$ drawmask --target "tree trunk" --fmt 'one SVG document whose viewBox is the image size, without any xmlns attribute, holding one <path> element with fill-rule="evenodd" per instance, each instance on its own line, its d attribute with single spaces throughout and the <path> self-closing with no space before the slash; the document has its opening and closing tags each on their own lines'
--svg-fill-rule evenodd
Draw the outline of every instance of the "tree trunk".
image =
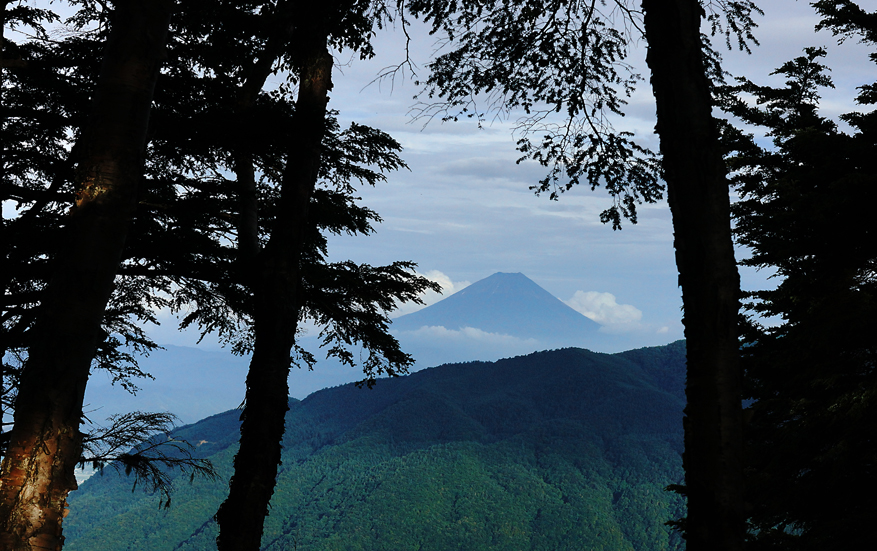
<svg viewBox="0 0 877 551">
<path fill-rule="evenodd" d="M 259 130 L 249 123 L 253 106 L 258 95 L 272 71 L 272 67 L 280 56 L 291 35 L 291 25 L 281 24 L 278 32 L 272 34 L 265 49 L 244 74 L 244 82 L 238 90 L 235 115 L 237 122 L 235 130 L 240 137 L 233 154 L 238 196 L 238 261 L 247 284 L 252 285 L 251 273 L 252 264 L 260 250 L 258 213 L 259 205 L 253 155 L 249 145 L 249 137 Z M 268 17 L 286 19 L 286 4 L 280 14 L 268 14 Z M 272 21 L 266 20 L 265 24 L 269 25 Z"/>
<path fill-rule="evenodd" d="M 282 57 L 294 33 L 295 27 L 293 22 L 296 16 L 292 15 L 293 7 L 288 0 L 278 4 L 275 10 L 261 14 L 265 26 L 274 28 L 262 52 L 254 60 L 252 64 L 243 71 L 243 83 L 238 90 L 235 108 L 236 124 L 235 131 L 238 136 L 238 141 L 233 151 L 234 169 L 236 177 L 238 197 L 238 217 L 237 226 L 238 262 L 243 282 L 252 288 L 254 284 L 253 277 L 254 262 L 261 249 L 259 237 L 259 201 L 253 154 L 249 144 L 251 135 L 262 130 L 254 127 L 250 122 L 255 102 L 265 83 L 272 72 L 274 64 Z"/>
<path fill-rule="evenodd" d="M 172 0 L 151 0 L 146 2 L 117 1 L 95 96 L 92 116 L 78 143 L 78 192 L 65 229 L 65 241 L 55 262 L 53 278 L 47 286 L 34 327 L 16 403 L 13 430 L 0 481 L 0 548 L 5 550 L 62 549 L 62 526 L 68 492 L 77 488 L 73 469 L 82 452 L 80 426 L 85 388 L 95 350 L 102 334 L 101 323 L 136 205 L 137 187 L 141 176 L 150 107 L 160 64 L 164 56 Z"/>
<path fill-rule="evenodd" d="M 238 218 L 237 222 L 238 242 L 238 261 L 241 273 L 249 273 L 248 268 L 257 256 L 260 249 L 258 226 L 258 193 L 252 155 L 246 152 L 238 151 L 234 153 L 234 161 L 238 198 Z M 252 281 L 249 277 L 243 277 L 248 284 Z M 248 110 L 242 110 L 245 114 Z"/>
<path fill-rule="evenodd" d="M 699 26 L 704 12 L 696 0 L 643 0 L 651 82 L 657 103 L 657 127 L 673 220 L 679 283 L 682 290 L 688 368 L 684 463 L 689 512 L 685 526 L 688 551 L 742 550 L 744 523 L 742 489 L 742 434 L 741 379 L 736 325 L 739 305 L 739 282 L 730 230 L 729 189 L 715 125 L 711 115 L 711 98 L 703 60 Z"/>
<path fill-rule="evenodd" d="M 299 92 L 292 122 L 295 139 L 291 146 L 281 186 L 280 213 L 268 243 L 257 259 L 254 295 L 254 315 L 255 345 L 247 379 L 246 403 L 242 415 L 240 448 L 235 457 L 229 495 L 215 515 L 220 531 L 216 541 L 219 551 L 257 551 L 260 546 L 264 520 L 274 488 L 280 459 L 285 413 L 288 409 L 288 380 L 291 350 L 297 325 L 299 306 L 297 292 L 300 282 L 299 265 L 307 223 L 308 208 L 321 165 L 321 149 L 333 60 L 326 48 L 325 36 L 321 44 L 304 53 L 299 82 Z"/>
</svg>

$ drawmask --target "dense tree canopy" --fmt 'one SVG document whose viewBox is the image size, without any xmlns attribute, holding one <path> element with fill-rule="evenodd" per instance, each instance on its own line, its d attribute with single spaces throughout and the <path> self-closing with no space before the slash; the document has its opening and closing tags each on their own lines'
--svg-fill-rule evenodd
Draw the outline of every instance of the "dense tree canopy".
<svg viewBox="0 0 877 551">
<path fill-rule="evenodd" d="M 877 511 L 873 496 L 877 488 L 872 468 L 877 452 L 870 434 L 877 417 L 874 338 L 877 333 L 877 280 L 874 275 L 877 251 L 871 214 L 877 191 L 877 129 L 874 109 L 842 115 L 840 124 L 819 114 L 819 89 L 832 86 L 822 49 L 810 48 L 774 72 L 787 78 L 784 87 L 761 86 L 743 77 L 737 85 L 719 90 L 722 106 L 745 122 L 767 129 L 773 143 L 765 144 L 728 127 L 726 134 L 735 186 L 742 197 L 734 209 L 738 241 L 753 252 L 742 264 L 773 270 L 779 282 L 775 289 L 750 292 L 743 340 L 748 396 L 754 399 L 748 433 L 748 483 L 753 549 L 820 549 L 837 546 L 853 548 L 867 545 L 871 538 L 870 521 Z M 876 18 L 848 3 L 821 3 L 824 26 L 874 43 Z M 857 102 L 865 107 L 875 104 L 874 84 L 862 86 Z M 754 105 L 739 98 L 744 93 L 757 100 Z"/>
<path fill-rule="evenodd" d="M 384 172 L 405 166 L 397 155 L 400 145 L 382 132 L 355 124 L 342 132 L 325 108 L 318 114 L 319 134 L 296 132 L 297 105 L 289 91 L 300 75 L 293 71 L 290 81 L 278 90 L 260 91 L 269 72 L 301 65 L 300 50 L 289 46 L 289 3 L 190 4 L 175 13 L 163 72 L 154 104 L 131 232 L 116 272 L 114 291 L 99 327 L 97 367 L 111 368 L 125 385 L 131 375 L 139 375 L 133 353 L 154 348 L 140 326 L 160 307 L 188 310 L 181 325 L 197 324 L 204 332 L 216 331 L 240 353 L 254 348 L 253 263 L 239 252 L 254 241 L 256 250 L 266 243 L 285 217 L 295 215 L 282 204 L 283 165 L 296 163 L 287 158 L 303 135 L 315 142 L 319 159 L 305 203 L 312 215 L 296 219 L 300 227 L 296 244 L 289 243 L 301 268 L 286 284 L 299 296 L 288 335 L 292 338 L 298 318 L 311 318 L 324 325 L 323 339 L 327 352 L 353 364 L 349 346 L 360 342 L 369 354 L 363 365 L 368 381 L 380 374 L 404 371 L 411 361 L 387 331 L 387 313 L 400 301 L 414 300 L 431 283 L 413 275 L 410 261 L 377 267 L 346 262 L 327 264 L 325 233 L 370 233 L 378 214 L 356 204 L 355 185 L 379 183 Z M 78 150 L 68 151 L 88 121 L 87 113 L 102 50 L 112 54 L 112 45 L 104 47 L 109 31 L 107 6 L 88 3 L 68 23 L 71 31 L 62 41 L 49 40 L 42 25 L 59 19 L 50 12 L 20 6 L 8 13 L 7 23 L 31 26 L 38 36 L 19 45 L 4 41 L 4 67 L 4 90 L 4 134 L 4 165 L 4 200 L 15 200 L 21 215 L 4 221 L 6 254 L 4 328 L 4 386 L 5 407 L 18 412 L 24 402 L 15 402 L 18 375 L 29 372 L 31 326 L 38 317 L 46 282 L 57 270 L 55 258 L 63 249 L 56 235 L 67 219 Z M 361 40 L 368 26 L 380 21 L 380 12 L 351 18 L 341 10 L 342 30 L 329 41 L 333 46 L 369 49 Z M 244 157 L 260 180 L 253 190 L 258 200 L 258 217 L 247 218 L 237 179 L 227 177 L 229 169 L 240 169 Z M 241 88 L 251 95 L 246 113 L 239 117 Z M 313 364 L 313 357 L 301 351 L 305 362 Z M 73 430 L 78 433 L 81 403 Z M 289 368 L 289 349 L 283 362 Z"/>
<path fill-rule="evenodd" d="M 402 549 L 488 551 L 579 551 L 584 549 L 670 551 L 685 549 L 681 536 L 663 523 L 684 508 L 684 499 L 663 489 L 681 478 L 682 410 L 684 406 L 685 346 L 679 343 L 609 355 L 574 349 L 546 351 L 494 362 L 467 362 L 418 371 L 409 377 L 382 381 L 369 392 L 349 384 L 317 392 L 302 401 L 290 400 L 281 466 L 261 549 L 265 551 L 350 549 L 395 551 Z M 224 482 L 199 481 L 191 485 L 180 482 L 171 510 L 157 511 L 155 496 L 132 495 L 126 479 L 96 475 L 74 494 L 67 528 L 69 550 L 109 551 L 132 546 L 142 551 L 211 551 L 217 527 L 210 517 L 224 495 Z M 203 443 L 197 452 L 211 458 L 224 478 L 229 475 L 239 424 L 234 410 L 177 430 L 175 436 Z"/>
</svg>

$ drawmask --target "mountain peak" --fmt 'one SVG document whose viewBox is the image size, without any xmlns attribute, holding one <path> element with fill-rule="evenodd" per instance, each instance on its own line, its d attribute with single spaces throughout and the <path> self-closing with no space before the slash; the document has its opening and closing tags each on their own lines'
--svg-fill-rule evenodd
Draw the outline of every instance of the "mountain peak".
<svg viewBox="0 0 877 551">
<path fill-rule="evenodd" d="M 581 346 L 595 337 L 599 325 L 568 306 L 523 274 L 498 272 L 471 285 L 433 305 L 394 320 L 392 330 L 413 331 L 425 326 L 442 326 L 450 330 L 459 330 L 467 327 L 474 328 L 490 333 L 498 333 L 523 338 L 536 338 L 548 345 Z"/>
</svg>

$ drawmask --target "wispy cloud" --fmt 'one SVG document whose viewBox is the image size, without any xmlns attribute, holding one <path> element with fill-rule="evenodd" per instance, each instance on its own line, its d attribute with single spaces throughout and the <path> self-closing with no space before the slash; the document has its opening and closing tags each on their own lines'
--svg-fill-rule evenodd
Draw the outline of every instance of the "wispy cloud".
<svg viewBox="0 0 877 551">
<path fill-rule="evenodd" d="M 506 334 L 487 332 L 477 328 L 468 327 L 464 327 L 458 330 L 452 330 L 448 329 L 443 326 L 425 326 L 413 331 L 407 331 L 403 333 L 411 336 L 446 341 L 450 340 L 457 341 L 467 340 L 479 342 L 492 345 L 517 345 L 536 346 L 539 342 L 537 339 L 531 338 L 524 339 Z"/>
<path fill-rule="evenodd" d="M 491 333 L 477 328 L 465 327 L 458 329 L 449 329 L 443 326 L 425 326 L 416 330 L 394 332 L 404 350 L 412 355 L 420 368 L 452 362 L 475 361 L 493 361 L 548 348 L 535 338 L 522 338 L 500 333 Z"/>
</svg>

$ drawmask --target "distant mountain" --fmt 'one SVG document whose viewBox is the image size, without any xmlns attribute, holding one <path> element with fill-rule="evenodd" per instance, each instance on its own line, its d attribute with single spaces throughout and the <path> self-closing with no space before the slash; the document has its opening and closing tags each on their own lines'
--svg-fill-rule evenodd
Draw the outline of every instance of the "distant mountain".
<svg viewBox="0 0 877 551">
<path fill-rule="evenodd" d="M 110 415 L 134 410 L 149 411 L 169 411 L 179 417 L 183 423 L 192 423 L 209 415 L 236 407 L 243 401 L 245 390 L 244 384 L 249 362 L 247 357 L 234 356 L 229 350 L 205 350 L 197 348 L 165 345 L 163 349 L 153 351 L 149 356 L 138 358 L 139 368 L 155 377 L 133 380 L 140 389 L 134 397 L 118 384 L 113 385 L 111 379 L 105 371 L 96 371 L 89 379 L 85 400 L 85 414 L 94 421 L 101 422 Z"/>
<path fill-rule="evenodd" d="M 424 551 L 538 550 L 553 551 L 592 549 L 650 551 L 683 549 L 682 540 L 663 523 L 684 513 L 682 499 L 662 489 L 681 480 L 682 418 L 685 351 L 683 342 L 611 355 L 573 349 L 542 352 L 491 363 L 477 362 L 439 366 L 396 379 L 381 380 L 373 390 L 346 385 L 314 393 L 304 400 L 290 402 L 281 468 L 262 545 L 263 551 L 352 549 L 377 550 L 420 549 Z M 237 437 L 239 411 L 230 411 L 182 428 L 173 435 L 197 444 L 197 453 L 214 461 L 224 480 L 210 483 L 178 476 L 171 510 L 158 510 L 158 497 L 131 491 L 131 482 L 110 472 L 93 477 L 70 495 L 70 515 L 65 519 L 66 551 L 168 550 L 203 551 L 215 549 L 216 528 L 211 518 L 225 494 Z"/>
<path fill-rule="evenodd" d="M 391 327 L 404 351 L 416 358 L 415 370 L 446 363 L 475 360 L 489 361 L 553 348 L 580 347 L 601 351 L 622 349 L 615 336 L 599 332 L 599 325 L 568 306 L 521 273 L 497 273 L 473 284 L 439 302 L 414 313 L 396 318 Z M 171 411 L 186 424 L 236 406 L 243 401 L 249 358 L 234 356 L 227 350 L 213 350 L 167 345 L 164 350 L 156 350 L 148 357 L 139 359 L 141 368 L 156 378 L 134 381 L 141 389 L 134 397 L 101 372 L 96 372 L 89 381 L 86 398 L 86 413 L 91 420 L 101 423 L 110 415 L 134 410 L 151 411 Z M 335 359 L 327 359 L 317 336 L 300 335 L 297 343 L 316 355 L 318 362 L 314 370 L 292 369 L 289 380 L 291 397 L 302 398 L 320 389 L 363 379 L 362 369 L 343 365 Z"/>
<path fill-rule="evenodd" d="M 496 273 L 465 288 L 460 291 L 416 312 L 394 319 L 390 329 L 399 340 L 403 349 L 416 359 L 418 368 L 453 362 L 473 360 L 491 360 L 543 350 L 567 347 L 579 347 L 606 352 L 625 349 L 618 336 L 600 332 L 600 325 L 571 308 L 521 273 Z"/>
<path fill-rule="evenodd" d="M 155 350 L 147 357 L 139 357 L 140 368 L 154 377 L 134 380 L 134 384 L 140 387 L 135 396 L 128 392 L 119 384 L 114 384 L 106 372 L 97 371 L 90 376 L 85 399 L 85 412 L 90 420 L 101 423 L 110 415 L 136 410 L 147 411 L 168 411 L 176 415 L 184 425 L 212 415 L 236 407 L 244 400 L 245 382 L 249 364 L 249 356 L 235 356 L 228 350 L 207 350 L 190 347 L 164 345 L 163 349 Z M 300 343 L 308 347 L 317 355 L 319 362 L 314 370 L 292 368 L 289 379 L 290 395 L 301 399 L 321 389 L 363 379 L 362 369 L 342 365 L 336 361 L 326 361 L 315 338 L 299 338 Z"/>
<path fill-rule="evenodd" d="M 467 327 L 476 328 L 489 333 L 498 333 L 523 338 L 532 338 L 548 341 L 580 341 L 592 339 L 599 329 L 599 325 L 564 303 L 521 273 L 495 273 L 428 307 L 393 320 L 392 329 L 404 331 L 416 330 L 425 326 L 442 326 L 447 329 L 458 330 Z M 576 343 L 566 342 L 570 346 Z"/>
</svg>

